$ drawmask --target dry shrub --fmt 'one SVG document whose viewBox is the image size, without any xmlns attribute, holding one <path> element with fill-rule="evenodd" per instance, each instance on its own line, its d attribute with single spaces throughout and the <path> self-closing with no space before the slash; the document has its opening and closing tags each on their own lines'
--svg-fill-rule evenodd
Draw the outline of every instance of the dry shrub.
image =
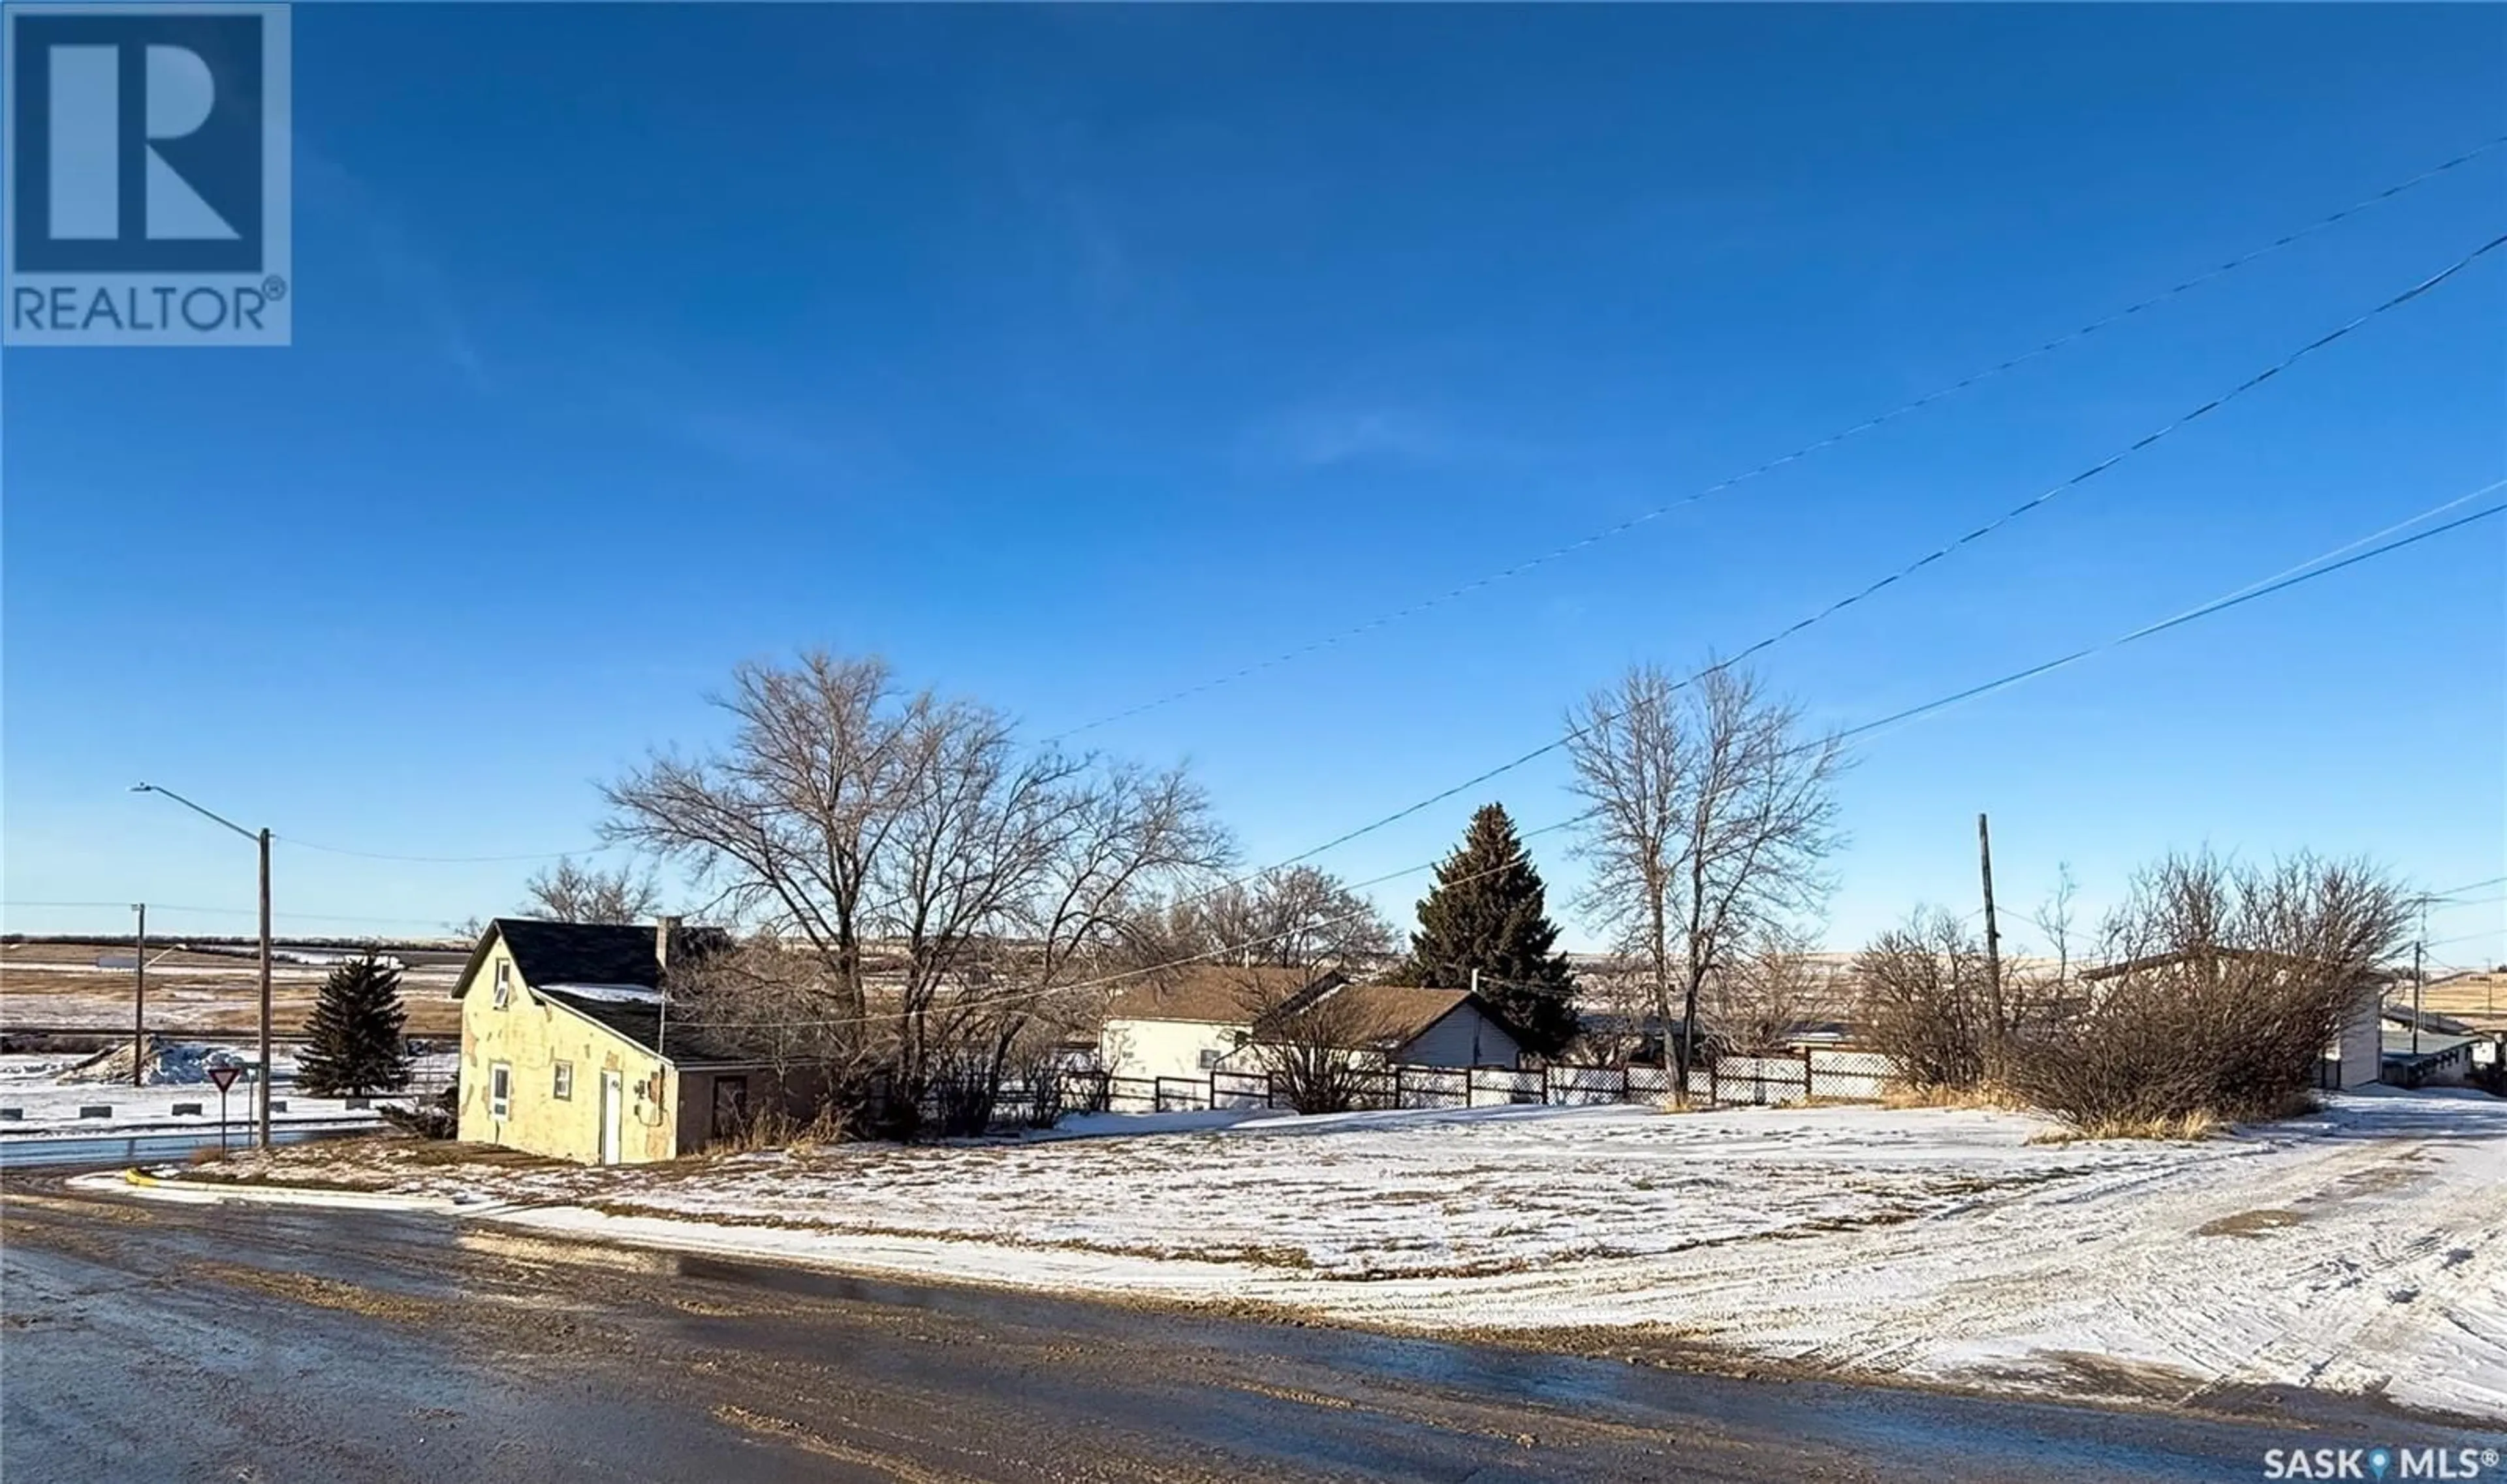
<svg viewBox="0 0 2507 1484">
<path fill-rule="evenodd" d="M 1855 958 L 1854 977 L 1864 1039 L 1897 1068 L 1903 1094 L 1932 1106 L 1998 1082 L 2005 1046 L 2040 1011 L 2034 987 L 2008 973 L 1995 985 L 1981 941 L 1946 912 L 1917 912 L 1905 926 L 1882 934 Z"/>
<path fill-rule="evenodd" d="M 2042 1132 L 2026 1140 L 2033 1145 L 2056 1145 L 2105 1140 L 2143 1140 L 2162 1141 L 2198 1141 L 2211 1137 L 2224 1127 L 2218 1119 L 2205 1111 L 2149 1119 L 2109 1119 Z"/>
<path fill-rule="evenodd" d="M 1958 1110 L 1983 1109 L 2020 1111 L 2032 1110 L 2032 1104 L 2008 1087 L 1998 1083 L 1982 1083 L 1970 1087 L 1902 1084 L 1883 1089 L 1878 1104 L 1887 1109 L 1935 1108 Z"/>
<path fill-rule="evenodd" d="M 2203 1122 L 2267 1121 L 2307 1105 L 2323 1051 L 2376 992 L 2376 968 L 2400 943 L 2411 901 L 2394 884 L 2367 866 L 2303 856 L 2266 868 L 2235 867 L 2203 854 L 2170 858 L 2140 877 L 2106 927 L 2108 964 L 2082 975 L 2076 1004 L 2021 1040 L 2010 1070 L 2013 1089 L 2079 1131 L 2185 1128 Z"/>
<path fill-rule="evenodd" d="M 204 1166 L 219 1163 L 228 1158 L 228 1150 L 217 1146 L 209 1145 L 195 1148 L 188 1157 L 188 1163 L 197 1166 Z"/>
<path fill-rule="evenodd" d="M 736 1154 L 818 1146 L 844 1141 L 849 1130 L 849 1119 L 834 1104 L 822 1104 L 812 1118 L 804 1121 L 779 1107 L 771 1106 L 757 1110 L 745 1119 L 733 1133 L 708 1140 L 707 1153 Z"/>
</svg>

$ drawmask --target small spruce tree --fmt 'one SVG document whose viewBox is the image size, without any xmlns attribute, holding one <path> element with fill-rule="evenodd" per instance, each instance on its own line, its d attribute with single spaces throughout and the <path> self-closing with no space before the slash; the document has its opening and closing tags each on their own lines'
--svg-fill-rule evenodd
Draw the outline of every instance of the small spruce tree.
<svg viewBox="0 0 2507 1484">
<path fill-rule="evenodd" d="M 299 1062 L 298 1084 L 307 1094 L 316 1096 L 357 1096 L 404 1088 L 410 1080 L 410 1063 L 403 1049 L 404 1011 L 398 973 L 369 954 L 364 959 L 339 965 L 326 978 L 310 1020 L 310 1041 Z"/>
<path fill-rule="evenodd" d="M 1470 988 L 1473 969 L 1480 971 L 1480 993 L 1501 1014 L 1525 1049 L 1546 1057 L 1562 1053 L 1577 1032 L 1572 974 L 1564 955 L 1552 952 L 1560 929 L 1545 914 L 1545 887 L 1504 807 L 1492 803 L 1475 811 L 1462 845 L 1437 867 L 1435 884 L 1418 906 L 1420 925 L 1401 975 L 1411 983 L 1445 988 Z"/>
</svg>

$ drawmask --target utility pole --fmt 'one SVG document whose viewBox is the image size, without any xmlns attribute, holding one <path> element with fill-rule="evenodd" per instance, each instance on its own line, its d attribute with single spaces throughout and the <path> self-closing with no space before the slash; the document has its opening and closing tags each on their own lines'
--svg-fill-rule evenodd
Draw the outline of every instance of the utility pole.
<svg viewBox="0 0 2507 1484">
<path fill-rule="evenodd" d="M 147 959 L 146 903 L 134 903 L 133 907 L 137 921 L 134 948 L 134 1002 L 133 1087 L 144 1086 L 145 1033 L 145 978 Z"/>
<path fill-rule="evenodd" d="M 2422 1011 L 2422 993 L 2424 985 L 2424 957 L 2427 898 L 2423 897 L 2420 904 L 2420 933 L 2414 947 L 2414 990 L 2412 1027 L 2412 1052 L 2416 1061 L 2420 1051 L 2420 1026 Z"/>
<path fill-rule="evenodd" d="M 258 832 L 259 865 L 259 1040 L 260 1069 L 257 1078 L 257 1120 L 259 1147 L 266 1152 L 272 1147 L 271 1120 L 272 985 L 272 890 L 271 862 L 272 832 L 266 827 Z"/>
<path fill-rule="evenodd" d="M 2412 944 L 2412 1061 L 2419 1061 L 2419 992 L 2429 976 L 2424 957 L 2429 949 L 2429 897 L 2419 897 L 2419 940 Z"/>
<path fill-rule="evenodd" d="M 144 782 L 132 785 L 132 791 L 161 794 L 257 845 L 259 863 L 259 920 L 260 933 L 259 996 L 259 1041 L 261 1064 L 258 1079 L 257 1121 L 259 1146 L 266 1150 L 272 1146 L 270 1116 L 270 1085 L 272 1067 L 272 966 L 271 863 L 272 833 L 268 828 L 252 831 L 167 788 Z"/>
<path fill-rule="evenodd" d="M 1982 896 L 1983 923 L 1989 1000 L 1993 1021 L 1992 1038 L 1998 1044 L 2003 1034 L 2005 1023 L 1999 955 L 1999 940 L 1993 889 L 1988 816 L 1980 811 L 1978 821 Z"/>
</svg>

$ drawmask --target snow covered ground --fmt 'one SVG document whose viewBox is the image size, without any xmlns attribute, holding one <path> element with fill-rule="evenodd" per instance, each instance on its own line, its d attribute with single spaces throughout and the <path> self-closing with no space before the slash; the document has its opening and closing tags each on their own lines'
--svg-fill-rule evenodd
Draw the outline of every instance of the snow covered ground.
<svg viewBox="0 0 2507 1484">
<path fill-rule="evenodd" d="M 1744 1354 L 1803 1369 L 2029 1392 L 2178 1400 L 2285 1387 L 2382 1394 L 2406 1406 L 2507 1421 L 2507 1104 L 2470 1093 L 2377 1093 L 2337 1096 L 2322 1114 L 2203 1143 L 2031 1143 L 2050 1126 L 2015 1113 L 1832 1107 L 1663 1114 L 1640 1108 L 1502 1108 L 1298 1118 L 1277 1115 L 1097 1116 L 1029 1140 L 911 1147 L 857 1145 L 607 1171 L 490 1159 L 395 1140 L 302 1147 L 189 1173 L 317 1180 L 443 1201 L 520 1203 L 495 1218 L 600 1237 L 928 1277 L 1269 1306 L 1384 1327 L 1559 1334 L 1603 1346 L 1611 1333 Z"/>
<path fill-rule="evenodd" d="M 18 1109 L 17 1118 L 0 1121 L 0 1139 L 100 1136 L 134 1131 L 216 1130 L 220 1094 L 206 1078 L 206 1068 L 224 1053 L 249 1065 L 258 1055 L 250 1044 L 216 1042 L 174 1046 L 182 1075 L 198 1075 L 198 1081 L 166 1081 L 136 1088 L 124 1081 L 62 1080 L 86 1057 L 62 1054 L 0 1054 L 0 1111 Z M 284 1101 L 284 1110 L 273 1107 L 272 1123 L 338 1125 L 381 1122 L 374 1110 L 347 1108 L 345 1100 L 307 1097 L 293 1089 L 296 1065 L 292 1052 L 274 1053 L 273 1104 Z M 254 1090 L 249 1080 L 237 1079 L 227 1097 L 229 1120 L 243 1124 L 255 1115 Z M 418 1059 L 415 1069 L 432 1081 L 457 1066 L 457 1053 L 441 1053 Z M 82 1108 L 109 1106 L 108 1117 L 82 1117 Z M 200 1113 L 175 1113 L 176 1105 L 200 1104 Z"/>
</svg>

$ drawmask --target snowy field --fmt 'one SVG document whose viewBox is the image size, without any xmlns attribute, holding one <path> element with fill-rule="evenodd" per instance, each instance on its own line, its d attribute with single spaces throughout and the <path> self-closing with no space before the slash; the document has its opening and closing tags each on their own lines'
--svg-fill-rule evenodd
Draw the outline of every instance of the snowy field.
<svg viewBox="0 0 2507 1484">
<path fill-rule="evenodd" d="M 623 1240 L 936 1278 L 1279 1308 L 1366 1325 L 1554 1338 L 1608 1349 L 1610 1333 L 1826 1373 L 1902 1378 L 1999 1390 L 2179 1402 L 2293 1388 L 2382 1394 L 2406 1407 L 2507 1421 L 2507 1104 L 2468 1093 L 2337 1096 L 2322 1114 L 2203 1143 L 2031 1143 L 2051 1126 L 2015 1113 L 1832 1107 L 1665 1114 L 1639 1108 L 1508 1108 L 1296 1118 L 1279 1115 L 1098 1116 L 1030 1140 L 909 1147 L 857 1145 L 603 1171 L 486 1157 L 398 1140 L 287 1149 L 187 1174 L 309 1180 L 497 1209 L 494 1219 Z"/>
<path fill-rule="evenodd" d="M 135 1132 L 216 1131 L 220 1095 L 206 1077 L 205 1064 L 221 1052 L 248 1064 L 258 1056 L 252 1044 L 212 1042 L 176 1048 L 210 1056 L 187 1058 L 182 1079 L 134 1088 L 127 1081 L 66 1081 L 63 1075 L 87 1058 L 60 1054 L 0 1054 L 0 1110 L 18 1109 L 17 1118 L 0 1120 L 0 1139 L 100 1136 Z M 295 1060 L 291 1052 L 274 1053 L 273 1103 L 286 1102 L 284 1110 L 273 1107 L 272 1123 L 334 1126 L 381 1122 L 374 1110 L 347 1108 L 345 1100 L 308 1097 L 294 1091 Z M 240 1125 L 254 1117 L 256 1106 L 252 1083 L 238 1078 L 227 1097 L 230 1122 Z M 422 1076 L 441 1078 L 457 1066 L 457 1052 L 419 1058 L 415 1068 Z M 109 1117 L 82 1117 L 82 1107 L 109 1106 Z M 176 1105 L 200 1104 L 199 1113 L 175 1113 Z"/>
</svg>

